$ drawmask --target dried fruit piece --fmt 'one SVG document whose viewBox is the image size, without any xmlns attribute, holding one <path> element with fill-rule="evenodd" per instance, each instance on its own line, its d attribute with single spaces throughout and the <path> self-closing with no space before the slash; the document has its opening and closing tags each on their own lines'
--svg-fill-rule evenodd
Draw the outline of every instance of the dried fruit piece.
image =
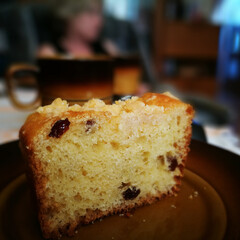
<svg viewBox="0 0 240 240">
<path fill-rule="evenodd" d="M 134 186 L 133 186 L 131 187 L 130 187 L 122 193 L 124 199 L 127 200 L 132 200 L 136 198 L 140 193 L 140 189 L 138 189 Z"/>
<path fill-rule="evenodd" d="M 127 186 L 130 186 L 130 182 L 126 183 L 122 182 L 120 187 L 119 188 L 121 189 Z"/>
<path fill-rule="evenodd" d="M 177 158 L 176 157 L 168 156 L 167 159 L 168 163 L 169 161 L 169 166 L 168 167 L 170 171 L 174 171 L 178 165 Z"/>
<path fill-rule="evenodd" d="M 52 128 L 50 134 L 49 132 L 49 137 L 51 137 L 60 138 L 69 128 L 70 123 L 67 117 L 65 120 L 59 120 L 56 122 L 55 123 Z"/>
<path fill-rule="evenodd" d="M 96 123 L 95 120 L 91 119 L 89 120 L 87 120 L 86 123 L 86 128 L 85 132 L 88 132 L 86 133 L 90 132 L 95 123 Z"/>
</svg>

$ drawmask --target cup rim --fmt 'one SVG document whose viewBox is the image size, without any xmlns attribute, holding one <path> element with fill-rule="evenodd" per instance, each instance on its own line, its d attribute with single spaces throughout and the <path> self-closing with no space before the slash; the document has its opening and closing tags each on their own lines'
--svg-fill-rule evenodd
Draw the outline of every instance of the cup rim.
<svg viewBox="0 0 240 240">
<path fill-rule="evenodd" d="M 57 54 L 53 56 L 46 56 L 38 57 L 35 59 L 42 61 L 40 60 L 60 61 L 87 61 L 91 62 L 100 61 L 107 61 L 111 62 L 114 61 L 114 58 L 110 56 L 106 55 L 102 55 L 86 56 L 74 56 L 61 54 Z"/>
<path fill-rule="evenodd" d="M 76 99 L 68 98 L 70 99 L 66 98 L 58 97 L 42 96 L 42 101 L 45 100 L 50 101 L 48 102 L 53 102 L 55 99 L 60 98 L 63 100 L 64 100 L 71 104 L 72 103 L 78 103 L 76 102 L 83 103 L 88 102 L 90 100 L 94 99 L 98 99 L 104 101 L 111 100 L 112 102 L 113 98 L 113 95 L 108 95 L 110 96 L 100 97 L 95 97 L 80 99 Z"/>
</svg>

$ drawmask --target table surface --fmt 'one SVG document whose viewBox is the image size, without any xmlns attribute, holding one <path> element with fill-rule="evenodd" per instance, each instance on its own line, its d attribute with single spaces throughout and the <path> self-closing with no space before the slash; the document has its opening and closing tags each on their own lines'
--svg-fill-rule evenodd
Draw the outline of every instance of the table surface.
<svg viewBox="0 0 240 240">
<path fill-rule="evenodd" d="M 18 133 L 20 128 L 23 124 L 26 118 L 32 111 L 24 111 L 14 108 L 9 99 L 6 92 L 5 86 L 3 82 L 4 81 L 0 81 L 0 144 L 1 144 L 12 141 L 18 139 Z M 29 98 L 31 99 L 34 94 L 34 92 L 30 91 L 20 91 L 19 95 L 20 95 L 21 100 L 23 98 Z"/>
</svg>

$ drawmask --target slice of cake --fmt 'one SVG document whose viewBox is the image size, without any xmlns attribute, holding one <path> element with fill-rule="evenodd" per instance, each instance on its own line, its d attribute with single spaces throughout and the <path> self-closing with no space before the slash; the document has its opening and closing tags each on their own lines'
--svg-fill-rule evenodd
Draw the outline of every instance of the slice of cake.
<svg viewBox="0 0 240 240">
<path fill-rule="evenodd" d="M 51 105 L 39 108 L 36 112 L 28 117 L 20 132 L 20 143 L 21 149 L 27 161 L 38 204 L 39 219 L 43 234 L 45 238 L 54 238 L 62 235 L 73 235 L 77 227 L 82 224 L 86 224 L 104 216 L 116 213 L 128 211 L 133 208 L 151 203 L 167 195 L 171 195 L 177 192 L 183 172 L 188 151 L 188 147 L 191 136 L 191 124 L 193 116 L 193 110 L 191 106 L 180 101 L 168 93 L 162 94 L 147 93 L 141 98 L 135 97 L 125 101 L 119 101 L 112 105 L 106 105 L 103 101 L 95 99 L 89 101 L 83 106 L 78 105 L 68 106 L 67 102 L 57 98 Z"/>
</svg>

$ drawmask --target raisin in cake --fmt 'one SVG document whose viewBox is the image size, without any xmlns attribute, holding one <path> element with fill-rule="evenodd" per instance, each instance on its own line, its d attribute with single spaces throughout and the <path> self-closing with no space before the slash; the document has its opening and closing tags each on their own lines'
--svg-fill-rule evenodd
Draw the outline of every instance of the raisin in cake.
<svg viewBox="0 0 240 240">
<path fill-rule="evenodd" d="M 147 93 L 141 98 L 135 97 L 125 101 L 118 101 L 112 105 L 106 105 L 103 101 L 95 99 L 89 101 L 83 106 L 76 105 L 68 106 L 67 102 L 57 98 L 51 105 L 40 108 L 28 118 L 20 131 L 20 143 L 21 149 L 27 161 L 38 204 L 39 219 L 43 234 L 47 238 L 58 237 L 62 235 L 73 235 L 77 226 L 91 222 L 98 218 L 111 214 L 127 211 L 138 206 L 151 203 L 165 196 L 174 194 L 178 189 L 184 168 L 191 136 L 191 124 L 193 116 L 193 110 L 191 106 L 180 101 L 168 93 L 161 94 Z"/>
</svg>

